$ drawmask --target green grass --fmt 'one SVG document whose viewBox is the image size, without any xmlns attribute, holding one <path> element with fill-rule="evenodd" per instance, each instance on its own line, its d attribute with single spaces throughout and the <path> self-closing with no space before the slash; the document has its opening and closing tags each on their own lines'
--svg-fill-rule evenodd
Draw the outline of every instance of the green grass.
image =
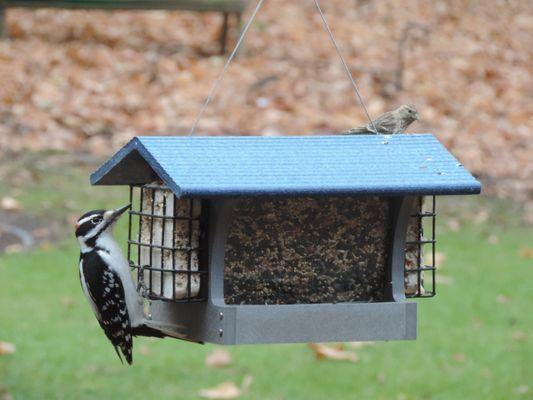
<svg viewBox="0 0 533 400">
<path fill-rule="evenodd" d="M 531 232 L 515 223 L 498 224 L 501 214 L 496 203 L 494 218 L 476 223 L 465 219 L 460 231 L 452 231 L 441 221 L 438 250 L 447 256 L 440 273 L 449 282 L 437 286 L 437 298 L 419 301 L 418 336 L 417 341 L 381 343 L 359 350 L 360 362 L 315 361 L 312 351 L 304 345 L 271 345 L 230 347 L 233 364 L 225 369 L 210 369 L 204 366 L 205 356 L 214 348 L 172 340 L 136 339 L 133 367 L 122 366 L 96 322 L 81 292 L 77 272 L 78 249 L 73 237 L 49 248 L 24 253 L 0 256 L 0 340 L 14 343 L 17 347 L 15 354 L 0 356 L 0 394 L 9 393 L 16 399 L 195 399 L 199 390 L 230 380 L 240 383 L 246 374 L 253 376 L 253 384 L 244 399 L 494 399 L 533 398 L 533 350 L 530 336 L 533 329 L 532 262 L 520 256 L 520 249 L 531 245 Z M 56 202 L 73 190 L 78 190 L 75 203 L 82 209 L 103 204 L 116 205 L 125 200 L 114 188 L 106 200 L 106 189 L 97 189 L 97 199 L 79 194 L 79 184 L 66 182 L 53 195 Z M 469 199 L 459 210 L 473 212 L 482 207 L 492 207 L 493 201 Z M 30 210 L 46 197 L 46 186 L 36 191 L 37 200 L 25 199 L 25 206 Z M 456 210 L 457 201 L 444 203 L 444 209 Z M 488 239 L 492 234 L 499 237 L 499 244 L 491 244 Z M 124 236 L 125 226 L 119 225 L 119 230 Z"/>
<path fill-rule="evenodd" d="M 51 218 L 55 220 L 67 219 L 69 213 L 78 213 L 86 207 L 102 208 L 121 201 L 128 202 L 125 194 L 117 187 L 91 187 L 89 181 L 89 175 L 97 166 L 92 162 L 83 162 L 72 156 L 58 152 L 50 152 L 46 153 L 25 153 L 12 158 L 7 158 L 4 162 L 0 162 L 0 196 L 7 195 L 14 197 L 21 203 L 24 211 L 40 218 Z"/>
</svg>

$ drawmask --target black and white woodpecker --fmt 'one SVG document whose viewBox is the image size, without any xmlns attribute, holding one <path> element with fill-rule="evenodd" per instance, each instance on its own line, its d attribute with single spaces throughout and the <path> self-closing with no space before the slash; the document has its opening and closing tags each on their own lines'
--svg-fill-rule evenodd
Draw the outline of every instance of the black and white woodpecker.
<svg viewBox="0 0 533 400">
<path fill-rule="evenodd" d="M 95 210 L 82 215 L 77 221 L 75 233 L 81 249 L 79 264 L 79 274 L 83 291 L 102 329 L 115 348 L 117 354 L 122 362 L 121 352 L 128 364 L 132 364 L 132 336 L 139 335 L 165 337 L 163 333 L 143 325 L 142 299 L 137 292 L 130 271 L 129 265 L 120 248 L 113 236 L 113 228 L 117 220 L 131 205 L 127 205 L 115 210 Z"/>
</svg>

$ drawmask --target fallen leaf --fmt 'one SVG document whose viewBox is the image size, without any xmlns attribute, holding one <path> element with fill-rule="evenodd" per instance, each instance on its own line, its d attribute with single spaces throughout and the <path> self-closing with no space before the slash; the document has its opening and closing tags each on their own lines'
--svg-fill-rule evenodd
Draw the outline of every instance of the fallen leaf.
<svg viewBox="0 0 533 400">
<path fill-rule="evenodd" d="M 7 355 L 12 354 L 16 352 L 16 347 L 14 344 L 7 342 L 0 341 L 0 356 L 3 355 Z"/>
<path fill-rule="evenodd" d="M 93 374 L 97 372 L 99 368 L 97 364 L 91 364 L 87 366 L 87 372 L 91 374 Z"/>
<path fill-rule="evenodd" d="M 494 245 L 495 245 L 499 244 L 500 240 L 499 236 L 495 235 L 496 234 L 491 234 L 488 238 L 488 240 L 489 244 Z"/>
<path fill-rule="evenodd" d="M 146 345 L 142 345 L 138 347 L 138 352 L 144 356 L 147 356 L 151 354 L 149 347 L 146 346 Z"/>
<path fill-rule="evenodd" d="M 519 253 L 522 258 L 527 259 L 533 259 L 533 248 L 527 247 L 523 247 L 520 251 Z"/>
<path fill-rule="evenodd" d="M 523 385 L 516 387 L 514 390 L 515 393 L 521 395 L 526 394 L 528 393 L 530 389 L 528 385 Z"/>
<path fill-rule="evenodd" d="M 444 265 L 445 261 L 447 257 L 447 254 L 443 252 L 435 252 L 435 258 L 434 262 L 437 267 L 442 268 Z"/>
<path fill-rule="evenodd" d="M 456 232 L 454 231 L 458 231 L 461 227 L 460 221 L 454 218 L 452 218 L 447 221 L 447 225 L 450 230 Z"/>
<path fill-rule="evenodd" d="M 452 357 L 456 362 L 463 363 L 466 361 L 466 358 L 464 354 L 460 353 L 457 353 L 452 356 Z"/>
<path fill-rule="evenodd" d="M 225 367 L 231 364 L 231 356 L 229 352 L 223 349 L 215 348 L 212 353 L 207 356 L 205 362 L 208 367 L 216 368 Z"/>
<path fill-rule="evenodd" d="M 73 213 L 69 213 L 68 215 L 67 213 L 66 220 L 67 224 L 68 224 L 73 227 L 75 226 L 78 220 L 79 216 L 78 214 Z"/>
<path fill-rule="evenodd" d="M 240 388 L 234 383 L 229 381 L 228 382 L 224 382 L 213 388 L 199 390 L 199 396 L 205 398 L 215 400 L 219 400 L 234 399 L 239 397 L 248 390 L 252 383 L 253 379 L 250 375 L 246 375 L 243 379 L 242 384 Z"/>
<path fill-rule="evenodd" d="M 518 341 L 521 342 L 526 341 L 528 337 L 526 333 L 522 331 L 516 331 L 512 334 L 512 338 L 514 341 Z"/>
<path fill-rule="evenodd" d="M 359 341 L 357 342 L 347 342 L 346 345 L 353 349 L 358 349 L 370 346 L 375 344 L 375 342 L 367 341 Z"/>
<path fill-rule="evenodd" d="M 447 285 L 451 285 L 454 283 L 454 279 L 453 277 L 440 274 L 436 274 L 435 278 L 437 283 L 440 284 Z"/>
<path fill-rule="evenodd" d="M 242 393 L 241 389 L 232 382 L 224 382 L 213 388 L 207 389 L 203 389 L 199 391 L 199 396 L 209 399 L 234 399 L 239 397 Z"/>
<path fill-rule="evenodd" d="M 41 250 L 47 251 L 51 249 L 52 248 L 52 244 L 48 241 L 43 241 L 39 246 Z"/>
<path fill-rule="evenodd" d="M 41 239 L 49 237 L 51 233 L 51 230 L 47 227 L 41 227 L 33 230 L 32 233 L 35 238 Z"/>
<path fill-rule="evenodd" d="M 475 214 L 473 219 L 476 224 L 480 224 L 486 222 L 488 219 L 490 214 L 488 209 L 484 208 L 482 208 Z"/>
<path fill-rule="evenodd" d="M 0 208 L 1 208 L 6 211 L 19 211 L 23 208 L 22 207 L 19 201 L 14 198 L 8 196 L 4 196 L 0 201 Z"/>
<path fill-rule="evenodd" d="M 328 359 L 340 361 L 345 361 L 358 362 L 358 356 L 354 353 L 345 351 L 341 348 L 315 343 L 309 343 L 308 345 L 314 352 L 316 360 Z"/>
<path fill-rule="evenodd" d="M 13 400 L 13 396 L 8 392 L 7 388 L 0 386 L 0 400 Z"/>
<path fill-rule="evenodd" d="M 7 254 L 13 254 L 22 252 L 24 249 L 23 245 L 19 243 L 15 243 L 9 245 L 4 248 L 4 252 Z"/>
<path fill-rule="evenodd" d="M 60 299 L 60 303 L 66 308 L 69 309 L 73 307 L 75 303 L 74 299 L 68 296 L 64 296 Z"/>
<path fill-rule="evenodd" d="M 248 374 L 244 376 L 243 381 L 241 385 L 241 390 L 244 392 L 248 390 L 253 382 L 253 378 L 252 375 Z"/>
<path fill-rule="evenodd" d="M 496 297 L 496 301 L 501 304 L 503 304 L 508 303 L 509 299 L 509 297 L 502 294 L 500 294 Z"/>
</svg>

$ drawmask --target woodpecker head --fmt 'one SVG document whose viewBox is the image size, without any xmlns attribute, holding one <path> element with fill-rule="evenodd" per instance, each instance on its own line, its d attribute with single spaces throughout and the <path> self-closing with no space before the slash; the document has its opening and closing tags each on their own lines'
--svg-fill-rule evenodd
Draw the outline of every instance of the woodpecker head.
<svg viewBox="0 0 533 400">
<path fill-rule="evenodd" d="M 130 208 L 131 204 L 129 204 L 115 210 L 96 210 L 88 212 L 81 216 L 78 220 L 75 229 L 75 234 L 83 250 L 85 248 L 91 248 L 95 246 L 96 242 L 99 238 L 111 233 L 115 223 L 126 210 Z"/>
</svg>

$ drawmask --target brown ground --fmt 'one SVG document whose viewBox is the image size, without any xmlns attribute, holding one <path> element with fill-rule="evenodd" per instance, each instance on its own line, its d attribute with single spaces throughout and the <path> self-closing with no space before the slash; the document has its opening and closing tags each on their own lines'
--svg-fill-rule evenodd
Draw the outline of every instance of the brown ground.
<svg viewBox="0 0 533 400">
<path fill-rule="evenodd" d="M 11 40 L 0 41 L 0 148 L 15 151 L 54 148 L 106 156 L 136 134 L 181 134 L 187 132 L 224 59 L 216 55 L 220 16 L 181 12 L 124 12 L 44 10 L 9 10 L 6 17 Z M 330 0 L 323 5 L 373 116 L 406 101 L 417 105 L 424 120 L 412 127 L 413 132 L 434 132 L 470 170 L 484 179 L 486 191 L 523 200 L 533 198 L 533 102 L 531 33 L 533 29 L 531 2 L 520 0 L 509 1 L 453 0 L 434 2 L 415 0 L 350 1 Z M 366 122 L 311 2 L 268 0 L 252 28 L 243 52 L 231 69 L 200 125 L 201 134 L 312 134 L 339 131 Z M 404 68 L 399 65 L 397 48 L 402 47 Z"/>
</svg>

